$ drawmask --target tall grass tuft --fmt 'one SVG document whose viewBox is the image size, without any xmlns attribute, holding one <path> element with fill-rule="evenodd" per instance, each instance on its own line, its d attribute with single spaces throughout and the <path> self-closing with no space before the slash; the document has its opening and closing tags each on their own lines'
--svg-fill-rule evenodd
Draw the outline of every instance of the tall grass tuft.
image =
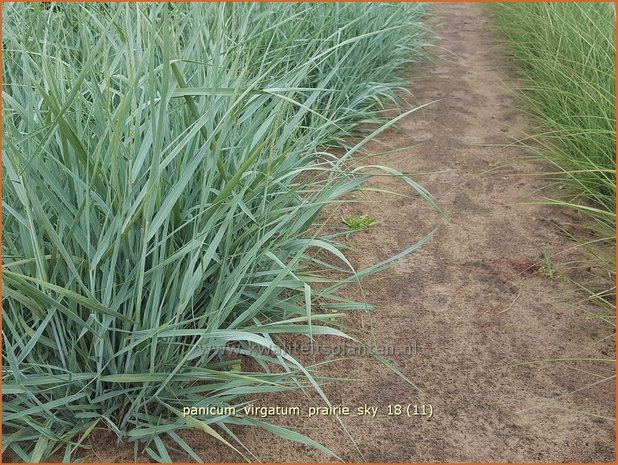
<svg viewBox="0 0 618 465">
<path fill-rule="evenodd" d="M 545 127 L 541 133 L 531 137 L 529 147 L 553 164 L 560 176 L 557 180 L 553 202 L 576 210 L 589 218 L 597 238 L 612 242 L 615 236 L 616 210 L 616 13 L 614 3 L 540 3 L 526 3 L 498 4 L 493 7 L 501 31 L 507 39 L 510 52 L 515 58 L 524 81 L 520 89 L 521 95 L 533 113 L 540 117 Z M 615 274 L 615 251 L 609 250 L 597 256 L 611 272 Z"/>
<path fill-rule="evenodd" d="M 396 101 L 395 90 L 406 82 L 399 71 L 423 55 L 423 7 L 417 4 L 163 4 L 60 4 L 12 3 L 3 5 L 3 347 L 3 450 L 26 462 L 42 461 L 53 455 L 68 462 L 81 455 L 94 428 L 107 428 L 155 461 L 170 461 L 172 449 L 202 461 L 178 433 L 189 428 L 199 429 L 252 458 L 232 428 L 239 425 L 261 427 L 277 435 L 330 452 L 307 437 L 265 421 L 239 413 L 196 417 L 183 415 L 183 407 L 244 406 L 257 394 L 314 388 L 328 404 L 316 374 L 276 344 L 280 334 L 346 336 L 336 321 L 348 310 L 370 307 L 365 303 L 345 300 L 337 294 L 338 289 L 386 266 L 388 261 L 356 273 L 335 241 L 320 237 L 312 226 L 323 208 L 341 201 L 371 177 L 366 168 L 346 169 L 346 160 L 391 124 L 380 117 L 382 106 Z M 412 180 L 391 170 L 420 198 L 433 204 L 430 195 Z M 347 142 L 366 123 L 382 124 L 359 142 Z M 343 278 L 324 278 L 323 270 L 348 270 Z M 394 258 L 420 247 L 428 235 Z M 344 155 L 334 156 L 327 148 L 343 148 Z M 330 266 L 322 254 L 331 254 Z"/>
</svg>

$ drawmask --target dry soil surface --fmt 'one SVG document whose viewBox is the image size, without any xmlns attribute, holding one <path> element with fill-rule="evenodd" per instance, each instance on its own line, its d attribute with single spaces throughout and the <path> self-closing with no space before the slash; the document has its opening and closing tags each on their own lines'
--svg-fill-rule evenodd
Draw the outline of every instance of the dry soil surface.
<svg viewBox="0 0 618 465">
<path fill-rule="evenodd" d="M 614 324 L 594 317 L 603 311 L 582 301 L 569 284 L 559 279 L 548 279 L 543 268 L 543 252 L 550 243 L 560 268 L 561 253 L 574 245 L 560 235 L 555 225 L 578 221 L 559 209 L 533 204 L 546 181 L 537 175 L 542 166 L 526 161 L 527 153 L 519 148 L 504 146 L 530 129 L 530 122 L 506 89 L 515 82 L 503 50 L 491 27 L 491 13 L 479 4 L 442 4 L 432 6 L 431 28 L 440 36 L 432 52 L 442 57 L 413 70 L 411 87 L 416 105 L 439 100 L 404 119 L 369 148 L 370 163 L 388 165 L 411 175 L 430 191 L 449 217 L 428 244 L 362 285 L 367 300 L 377 307 L 371 316 L 350 315 L 347 324 L 366 333 L 365 341 L 396 351 L 387 357 L 417 386 L 413 387 L 369 355 L 356 355 L 332 367 L 325 373 L 357 379 L 343 384 L 327 384 L 324 389 L 334 405 L 379 407 L 378 416 L 340 416 L 344 429 L 334 417 L 274 417 L 267 420 L 289 426 L 326 445 L 344 461 L 526 461 L 614 462 L 615 452 L 615 378 L 614 365 L 588 362 L 561 362 L 527 363 L 541 360 L 573 358 L 615 358 Z M 349 238 L 349 257 L 357 269 L 363 269 L 408 247 L 442 221 L 416 195 L 398 196 L 375 193 L 367 195 L 369 203 L 334 212 L 334 219 L 349 213 L 367 214 L 381 221 L 378 226 Z M 281 440 L 260 430 L 236 430 L 247 446 L 262 461 L 325 461 L 336 460 L 302 445 Z M 205 461 L 242 461 L 241 457 L 206 435 L 187 432 L 186 438 Z M 256 404 L 309 407 L 323 405 L 319 398 L 297 393 L 259 399 Z M 433 417 L 386 416 L 388 404 L 432 404 Z M 111 436 L 97 443 L 95 460 L 128 461 L 132 458 L 131 448 L 110 448 Z M 411 195 L 411 191 L 395 179 L 380 178 L 373 186 Z M 349 288 L 347 296 L 361 298 L 357 288 Z M 175 459 L 188 460 L 180 454 Z"/>
</svg>

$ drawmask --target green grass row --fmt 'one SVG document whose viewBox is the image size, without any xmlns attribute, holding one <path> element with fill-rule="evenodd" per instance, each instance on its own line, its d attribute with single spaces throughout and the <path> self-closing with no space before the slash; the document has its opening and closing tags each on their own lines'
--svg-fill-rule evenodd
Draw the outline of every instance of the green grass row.
<svg viewBox="0 0 618 465">
<path fill-rule="evenodd" d="M 3 451 L 22 461 L 72 460 L 84 453 L 92 430 L 104 428 L 135 445 L 135 452 L 163 462 L 179 455 L 202 461 L 180 435 L 184 429 L 200 429 L 252 459 L 235 432 L 237 426 L 263 427 L 274 434 L 328 451 L 307 437 L 259 419 L 242 415 L 183 416 L 183 407 L 244 406 L 256 395 L 299 389 L 315 389 L 328 405 L 316 373 L 277 346 L 281 334 L 346 336 L 337 320 L 348 311 L 371 308 L 364 302 L 352 302 L 337 295 L 339 289 L 383 268 L 388 262 L 355 272 L 333 237 L 321 237 L 314 222 L 324 207 L 341 202 L 346 194 L 362 187 L 376 168 L 346 168 L 346 161 L 391 124 L 381 117 L 383 106 L 396 102 L 396 90 L 405 83 L 400 71 L 423 56 L 423 7 L 418 4 L 163 4 L 59 4 L 3 3 L 3 268 Z M 384 168 L 409 186 L 411 195 L 432 203 L 429 194 L 413 180 Z M 352 139 L 369 123 L 373 132 Z M 427 236 L 392 259 L 415 250 Z"/>
<path fill-rule="evenodd" d="M 554 202 L 572 208 L 591 218 L 594 231 L 602 238 L 612 239 L 615 235 L 616 181 L 616 14 L 614 3 L 540 3 L 526 3 L 498 4 L 492 7 L 497 17 L 500 30 L 508 40 L 509 49 L 516 60 L 523 82 L 519 90 L 530 111 L 541 118 L 544 128 L 530 138 L 530 148 L 550 161 L 560 175 L 555 182 L 562 192 L 554 196 Z"/>
</svg>

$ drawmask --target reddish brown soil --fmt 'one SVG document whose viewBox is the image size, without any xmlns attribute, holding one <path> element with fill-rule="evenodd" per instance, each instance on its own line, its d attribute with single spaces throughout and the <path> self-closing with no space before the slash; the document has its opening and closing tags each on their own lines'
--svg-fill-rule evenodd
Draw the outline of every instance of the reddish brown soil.
<svg viewBox="0 0 618 465">
<path fill-rule="evenodd" d="M 378 417 L 340 417 L 349 435 L 333 417 L 281 417 L 268 420 L 294 428 L 327 446 L 345 461 L 535 461 L 612 462 L 615 456 L 615 367 L 610 363 L 564 362 L 527 363 L 541 360 L 573 358 L 615 358 L 614 324 L 595 317 L 605 311 L 582 301 L 569 284 L 559 279 L 548 279 L 542 268 L 543 250 L 551 243 L 560 270 L 561 253 L 574 245 L 559 235 L 556 225 L 577 221 L 561 210 L 532 204 L 546 181 L 537 175 L 541 165 L 529 163 L 522 149 L 500 147 L 526 131 L 530 122 L 507 91 L 512 74 L 496 36 L 490 31 L 491 19 L 486 7 L 475 4 L 434 4 L 432 26 L 441 37 L 434 52 L 443 56 L 413 72 L 411 88 L 416 104 L 443 99 L 408 117 L 369 148 L 371 163 L 388 165 L 414 176 L 433 194 L 450 219 L 426 246 L 362 285 L 368 301 L 377 307 L 372 316 L 351 315 L 346 323 L 365 332 L 365 342 L 372 343 L 371 331 L 379 345 L 400 349 L 413 344 L 416 353 L 387 356 L 419 389 L 415 389 L 370 356 L 356 356 L 338 364 L 327 373 L 359 380 L 324 386 L 332 403 L 354 407 L 365 404 L 381 408 Z M 350 258 L 359 270 L 401 251 L 441 221 L 417 196 L 403 197 L 374 193 L 368 195 L 369 203 L 333 213 L 335 220 L 348 213 L 367 214 L 380 220 L 380 225 L 349 238 Z M 305 446 L 281 440 L 261 430 L 236 430 L 248 448 L 262 461 L 324 461 L 332 459 Z M 184 436 L 205 461 L 241 461 L 241 457 L 204 434 L 189 432 Z M 387 404 L 432 403 L 434 413 L 431 419 L 385 416 Z M 98 438 L 94 460 L 131 461 L 131 446 L 110 447 L 112 437 Z M 323 404 L 316 396 L 298 393 L 259 399 L 259 405 L 309 406 Z M 382 177 L 374 186 L 409 194 L 402 183 Z M 358 289 L 351 287 L 346 294 L 361 299 Z M 389 155 L 378 153 L 413 146 Z M 188 460 L 178 453 L 175 460 Z"/>
</svg>

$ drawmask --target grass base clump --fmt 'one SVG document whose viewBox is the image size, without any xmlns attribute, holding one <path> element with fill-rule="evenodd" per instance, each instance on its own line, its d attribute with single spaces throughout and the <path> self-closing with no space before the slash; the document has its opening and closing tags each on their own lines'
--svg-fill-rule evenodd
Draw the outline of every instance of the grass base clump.
<svg viewBox="0 0 618 465">
<path fill-rule="evenodd" d="M 336 296 L 339 288 L 381 268 L 383 263 L 356 274 L 334 242 L 307 233 L 322 209 L 362 186 L 371 175 L 344 168 L 346 160 L 391 123 L 385 124 L 351 148 L 343 146 L 360 124 L 380 122 L 381 103 L 395 101 L 394 90 L 405 82 L 396 73 L 422 56 L 422 7 L 415 4 L 117 4 L 4 4 L 3 9 L 3 358 L 3 450 L 26 462 L 42 461 L 54 454 L 69 462 L 81 452 L 94 428 L 108 428 L 156 461 L 170 461 L 170 446 L 201 461 L 178 432 L 197 427 L 250 457 L 229 426 L 260 426 L 280 436 L 326 450 L 305 436 L 246 415 L 185 416 L 182 408 L 242 406 L 256 394 L 312 387 L 329 403 L 309 368 L 276 345 L 279 334 L 347 336 L 336 327 L 340 313 L 315 313 L 315 307 L 346 310 L 364 306 Z M 318 249 L 330 253 L 350 270 L 347 278 L 328 281 L 312 272 L 329 266 L 313 257 Z M 405 176 L 400 178 L 429 202 L 428 193 Z M 345 147 L 345 155 L 338 158 L 323 151 L 327 146 Z M 249 357 L 260 370 L 246 371 L 243 357 Z M 416 249 L 421 241 L 397 256 Z M 314 290 L 314 281 L 327 281 Z"/>
</svg>

